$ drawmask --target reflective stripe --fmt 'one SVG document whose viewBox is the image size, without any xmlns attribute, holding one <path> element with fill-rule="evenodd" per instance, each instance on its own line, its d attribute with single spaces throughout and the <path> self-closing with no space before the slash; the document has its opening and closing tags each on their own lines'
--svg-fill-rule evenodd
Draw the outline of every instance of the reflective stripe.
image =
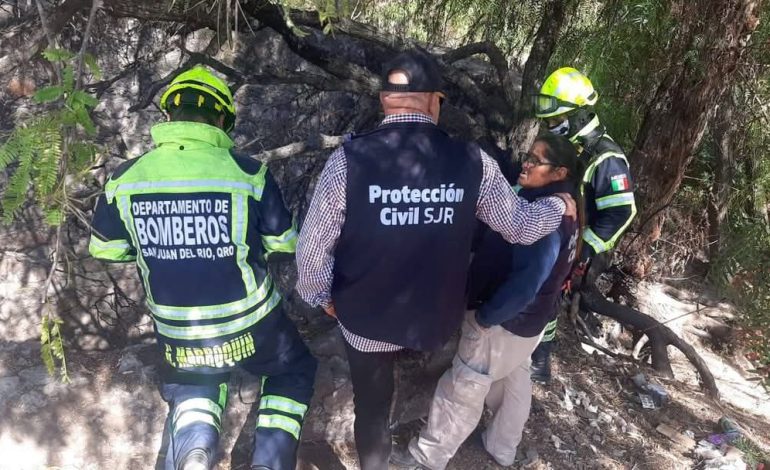
<svg viewBox="0 0 770 470">
<path fill-rule="evenodd" d="M 262 241 L 265 248 L 269 252 L 274 252 L 295 253 L 298 236 L 295 224 L 292 224 L 292 226 L 282 234 L 278 236 L 262 236 Z"/>
<path fill-rule="evenodd" d="M 587 124 L 577 133 L 573 136 L 568 139 L 573 143 L 577 143 L 579 138 L 587 135 L 592 132 L 598 127 L 600 123 L 598 118 L 599 117 L 595 115 L 591 121 Z"/>
<path fill-rule="evenodd" d="M 607 249 L 614 247 L 617 242 L 634 219 L 636 214 L 637 214 L 637 210 L 635 202 L 631 202 L 631 207 L 632 211 L 630 216 L 624 225 L 620 227 L 616 233 L 613 236 L 606 244 L 610 247 Z"/>
<path fill-rule="evenodd" d="M 132 247 L 127 240 L 112 240 L 104 241 L 92 234 L 90 238 L 90 244 L 98 248 L 103 249 L 116 249 L 120 248 L 125 249 L 129 249 Z"/>
<path fill-rule="evenodd" d="M 596 157 L 589 165 L 586 170 L 584 174 L 583 181 L 584 184 L 589 184 L 592 180 L 597 167 L 600 163 L 609 158 L 614 157 L 622 159 L 630 169 L 627 159 L 624 154 L 613 152 L 606 152 Z M 582 184 L 581 186 L 581 192 L 583 189 Z"/>
<path fill-rule="evenodd" d="M 296 415 L 303 417 L 307 410 L 308 406 L 291 399 L 284 397 L 272 395 L 261 397 L 260 404 L 260 409 L 270 409 Z"/>
<path fill-rule="evenodd" d="M 156 320 L 155 324 L 158 334 L 172 339 L 193 340 L 214 338 L 237 333 L 252 326 L 257 323 L 275 308 L 280 301 L 280 296 L 276 290 L 273 290 L 272 294 L 265 304 L 256 310 L 245 316 L 229 322 L 210 325 L 170 326 Z"/>
<path fill-rule="evenodd" d="M 299 435 L 301 427 L 300 423 L 296 420 L 282 415 L 261 415 L 258 417 L 257 428 L 275 428 L 280 429 L 289 433 L 297 440 L 299 440 Z"/>
<path fill-rule="evenodd" d="M 208 306 L 182 307 L 164 306 L 148 302 L 148 306 L 155 317 L 168 320 L 198 320 L 223 318 L 240 313 L 258 304 L 266 299 L 270 291 L 273 284 L 271 277 L 267 276 L 258 290 L 247 297 L 238 301 L 227 304 Z"/>
<path fill-rule="evenodd" d="M 544 331 L 547 333 L 551 331 L 556 329 L 558 325 L 558 319 L 556 319 L 546 324 Z"/>
<path fill-rule="evenodd" d="M 173 421 L 176 422 L 182 414 L 191 411 L 208 411 L 219 419 L 221 419 L 222 409 L 218 404 L 211 400 L 206 398 L 192 398 L 180 402 L 174 409 Z"/>
<path fill-rule="evenodd" d="M 265 185 L 265 177 L 267 170 L 267 165 L 263 163 L 258 171 L 253 177 L 253 183 L 255 188 L 259 188 L 259 193 L 252 194 L 252 196 L 256 201 L 260 201 L 263 193 L 263 189 Z"/>
<path fill-rule="evenodd" d="M 606 243 L 602 239 L 598 237 L 595 233 L 590 227 L 586 227 L 583 232 L 582 239 L 587 243 L 593 248 L 596 253 L 600 253 L 609 250 L 611 246 L 608 247 Z"/>
<path fill-rule="evenodd" d="M 203 180 L 161 181 L 149 181 L 130 183 L 115 183 L 113 187 L 108 188 L 105 193 L 109 203 L 116 195 L 149 193 L 154 192 L 206 192 L 210 191 L 217 192 L 233 192 L 233 190 L 253 196 L 258 200 L 262 197 L 263 186 L 256 186 L 250 183 L 240 181 L 218 180 Z"/>
<path fill-rule="evenodd" d="M 128 196 L 122 196 L 118 198 L 118 207 L 120 216 L 133 241 L 136 246 L 140 246 L 138 242 L 138 237 L 136 234 L 132 216 L 130 212 L 130 201 Z M 140 250 L 137 250 L 137 256 L 136 260 L 142 274 L 141 277 L 145 288 L 146 300 L 149 306 L 154 302 L 152 292 L 149 283 L 149 268 L 146 264 Z"/>
<path fill-rule="evenodd" d="M 215 418 L 206 412 L 190 410 L 183 413 L 175 422 L 173 426 L 173 432 L 174 434 L 186 426 L 198 423 L 202 423 L 210 425 L 216 428 L 218 432 L 221 431 L 220 425 Z"/>
<path fill-rule="evenodd" d="M 256 281 L 253 270 L 247 261 L 247 258 L 250 248 L 246 241 L 247 226 L 248 220 L 246 199 L 245 195 L 232 193 L 232 207 L 234 208 L 232 233 L 231 234 L 232 240 L 236 247 L 236 261 L 241 273 L 246 292 L 253 292 L 256 288 Z"/>
<path fill-rule="evenodd" d="M 220 391 L 219 395 L 218 404 L 223 411 L 225 407 L 227 402 L 228 392 L 228 387 L 227 383 L 221 383 L 219 386 L 219 391 Z"/>
<path fill-rule="evenodd" d="M 625 192 L 627 193 L 615 194 L 596 199 L 596 206 L 598 210 L 601 210 L 613 207 L 628 205 L 634 204 L 634 194 L 630 192 Z"/>
<path fill-rule="evenodd" d="M 92 234 L 89 243 L 89 253 L 96 258 L 115 261 L 132 261 L 137 258 L 133 255 L 129 254 L 131 250 L 131 246 L 127 240 L 118 240 L 104 241 Z"/>
</svg>

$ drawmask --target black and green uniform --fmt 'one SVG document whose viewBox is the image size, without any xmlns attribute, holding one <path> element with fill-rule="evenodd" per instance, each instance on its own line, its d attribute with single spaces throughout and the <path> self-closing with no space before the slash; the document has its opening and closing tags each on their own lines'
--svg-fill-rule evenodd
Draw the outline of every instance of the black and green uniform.
<svg viewBox="0 0 770 470">
<path fill-rule="evenodd" d="M 237 366 L 264 377 L 254 462 L 275 469 L 292 468 L 301 424 L 311 396 L 315 363 L 294 327 L 280 309 L 281 298 L 267 270 L 267 257 L 274 253 L 294 253 L 298 234 L 277 186 L 266 166 L 255 160 L 231 154 L 232 140 L 219 128 L 195 122 L 169 122 L 153 126 L 151 133 L 157 148 L 120 166 L 108 181 L 95 210 L 90 247 L 92 256 L 114 262 L 136 261 L 140 271 L 159 344 L 170 373 L 165 377 L 163 396 L 172 403 L 171 427 L 174 455 L 169 466 L 191 447 L 215 447 L 226 395 L 227 372 Z"/>
</svg>

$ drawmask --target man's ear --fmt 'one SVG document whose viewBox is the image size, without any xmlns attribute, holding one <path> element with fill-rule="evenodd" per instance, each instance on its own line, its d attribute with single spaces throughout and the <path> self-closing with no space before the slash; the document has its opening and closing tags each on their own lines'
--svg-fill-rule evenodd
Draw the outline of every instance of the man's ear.
<svg viewBox="0 0 770 470">
<path fill-rule="evenodd" d="M 225 115 L 223 114 L 218 115 L 217 124 L 220 129 L 224 129 Z"/>
</svg>

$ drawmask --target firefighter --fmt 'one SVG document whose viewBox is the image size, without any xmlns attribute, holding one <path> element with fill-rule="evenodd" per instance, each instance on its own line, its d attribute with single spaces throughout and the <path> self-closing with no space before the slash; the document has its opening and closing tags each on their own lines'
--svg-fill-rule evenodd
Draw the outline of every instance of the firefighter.
<svg viewBox="0 0 770 470">
<path fill-rule="evenodd" d="M 576 147 L 586 167 L 581 188 L 585 203 L 586 219 L 582 234 L 583 247 L 572 279 L 585 279 L 585 283 L 591 283 L 604 271 L 611 261 L 610 252 L 631 223 L 637 211 L 633 191 L 633 186 L 628 161 L 621 147 L 609 136 L 592 108 L 599 96 L 588 78 L 575 68 L 565 67 L 555 71 L 547 78 L 535 99 L 535 114 L 547 127 L 551 133 L 567 137 Z M 532 356 L 532 379 L 546 384 L 550 379 L 550 355 L 558 321 L 554 320 L 547 327 L 542 341 Z"/>
<path fill-rule="evenodd" d="M 206 470 L 213 466 L 227 398 L 229 374 L 236 366 L 263 378 L 251 468 L 262 470 L 294 470 L 302 423 L 312 395 L 316 362 L 281 307 L 281 297 L 267 270 L 267 259 L 282 254 L 293 255 L 298 233 L 274 179 L 264 163 L 232 153 L 233 142 L 228 135 L 235 122 L 235 105 L 228 85 L 205 68 L 197 66 L 175 77 L 159 102 L 169 121 L 151 127 L 155 149 L 118 167 L 107 182 L 95 208 L 89 250 L 94 257 L 113 262 L 135 262 L 139 267 L 165 368 L 160 392 L 169 405 L 165 470 Z"/>
</svg>

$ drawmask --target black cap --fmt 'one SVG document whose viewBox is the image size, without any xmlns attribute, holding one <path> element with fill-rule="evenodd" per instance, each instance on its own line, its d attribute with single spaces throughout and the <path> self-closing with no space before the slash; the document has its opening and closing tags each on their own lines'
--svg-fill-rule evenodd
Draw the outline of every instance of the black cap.
<svg viewBox="0 0 770 470">
<path fill-rule="evenodd" d="M 419 49 L 412 49 L 400 53 L 394 58 L 388 62 L 383 66 L 382 85 L 382 91 L 405 92 L 443 92 L 443 81 L 439 65 L 435 58 L 427 52 Z M 388 82 L 388 78 L 391 73 L 398 70 L 403 71 L 407 76 L 408 84 L 396 84 Z"/>
</svg>

